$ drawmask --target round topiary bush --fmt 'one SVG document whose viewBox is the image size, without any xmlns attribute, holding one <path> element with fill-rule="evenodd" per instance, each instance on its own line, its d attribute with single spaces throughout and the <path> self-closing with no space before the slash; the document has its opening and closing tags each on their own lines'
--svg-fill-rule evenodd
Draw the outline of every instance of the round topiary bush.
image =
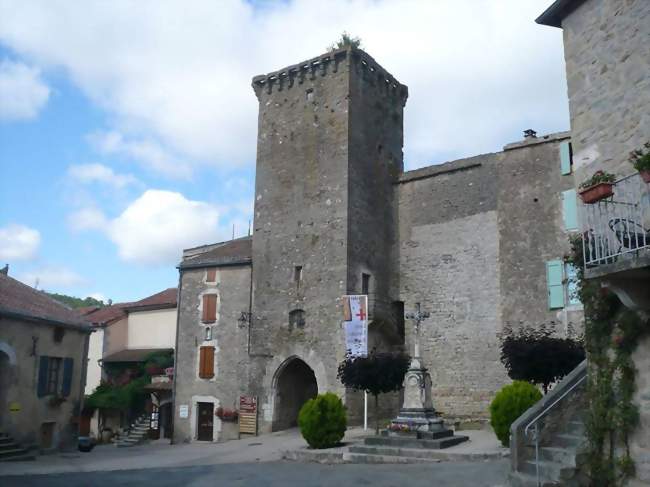
<svg viewBox="0 0 650 487">
<path fill-rule="evenodd" d="M 542 394 L 536 386 L 524 381 L 516 381 L 511 384 L 504 387 L 499 391 L 490 405 L 491 425 L 497 437 L 504 446 L 508 447 L 510 438 L 510 428 L 513 422 L 527 410 L 542 398 Z"/>
<path fill-rule="evenodd" d="M 298 422 L 301 433 L 303 437 L 312 448 L 319 449 L 332 447 L 338 444 L 343 437 L 346 430 L 347 421 L 345 408 L 339 397 L 332 393 L 326 393 L 309 400 L 302 407 L 299 413 Z"/>
</svg>

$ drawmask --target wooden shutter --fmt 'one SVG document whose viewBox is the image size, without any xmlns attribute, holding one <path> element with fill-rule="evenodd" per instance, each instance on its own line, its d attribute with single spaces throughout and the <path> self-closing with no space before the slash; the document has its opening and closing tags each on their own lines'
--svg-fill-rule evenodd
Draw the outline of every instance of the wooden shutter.
<svg viewBox="0 0 650 487">
<path fill-rule="evenodd" d="M 560 149 L 561 175 L 566 175 L 571 174 L 572 157 L 571 154 L 571 145 L 569 141 L 565 141 L 560 144 L 559 151 Z"/>
<path fill-rule="evenodd" d="M 37 396 L 42 397 L 47 394 L 48 382 L 48 361 L 49 357 L 45 356 L 41 356 L 39 362 L 38 380 L 37 389 Z"/>
<path fill-rule="evenodd" d="M 549 308 L 554 309 L 563 308 L 565 303 L 564 297 L 563 274 L 563 262 L 560 260 L 553 260 L 546 263 L 547 277 L 548 298 Z"/>
<path fill-rule="evenodd" d="M 71 358 L 64 358 L 63 365 L 63 377 L 61 393 L 63 397 L 69 396 L 71 389 L 72 378 L 73 372 L 73 368 L 74 360 Z"/>
<path fill-rule="evenodd" d="M 216 280 L 216 268 L 208 268 L 207 271 L 206 282 L 215 282 Z"/>
<path fill-rule="evenodd" d="M 203 312 L 202 321 L 205 323 L 214 323 L 216 320 L 216 306 L 217 296 L 213 294 L 203 295 Z"/>
<path fill-rule="evenodd" d="M 562 193 L 563 215 L 565 230 L 578 230 L 578 219 L 577 200 L 576 189 L 570 189 Z"/>
<path fill-rule="evenodd" d="M 214 377 L 214 347 L 210 346 L 200 346 L 199 369 L 199 378 L 210 378 Z"/>
</svg>

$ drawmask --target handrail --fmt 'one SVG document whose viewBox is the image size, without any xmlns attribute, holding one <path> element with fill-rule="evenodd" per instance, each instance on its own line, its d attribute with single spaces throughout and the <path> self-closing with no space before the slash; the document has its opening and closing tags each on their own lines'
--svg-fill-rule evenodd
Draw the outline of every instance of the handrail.
<svg viewBox="0 0 650 487">
<path fill-rule="evenodd" d="M 539 414 L 531 421 L 528 424 L 525 428 L 524 431 L 525 434 L 528 435 L 528 430 L 532 424 L 536 423 L 540 419 L 552 408 L 569 393 L 574 389 L 588 377 L 585 375 L 579 379 L 558 398 L 552 404 L 548 406 Z"/>
<path fill-rule="evenodd" d="M 552 403 L 543 409 L 534 419 L 530 421 L 524 429 L 524 433 L 527 437 L 529 434 L 529 429 L 534 423 L 535 458 L 536 480 L 537 486 L 541 487 L 539 471 L 539 428 L 537 422 L 543 417 L 559 402 L 564 398 L 587 378 L 587 374 L 581 377 L 558 398 Z"/>
</svg>

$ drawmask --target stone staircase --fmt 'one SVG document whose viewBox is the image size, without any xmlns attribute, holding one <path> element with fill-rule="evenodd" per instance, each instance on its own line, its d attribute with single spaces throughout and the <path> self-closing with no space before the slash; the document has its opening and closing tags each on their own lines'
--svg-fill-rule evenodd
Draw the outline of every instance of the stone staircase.
<svg viewBox="0 0 650 487">
<path fill-rule="evenodd" d="M 143 414 L 132 424 L 126 435 L 121 435 L 115 443 L 116 447 L 130 447 L 142 443 L 148 439 L 149 431 L 149 417 L 147 414 Z"/>
<path fill-rule="evenodd" d="M 552 435 L 539 449 L 539 468 L 540 486 L 545 487 L 557 486 L 578 487 L 588 484 L 578 471 L 577 463 L 580 459 L 580 448 L 586 440 L 584 424 L 577 414 L 567 422 L 561 433 Z M 534 442 L 527 445 L 532 451 L 532 458 L 525 461 L 520 471 L 511 473 L 510 480 L 512 487 L 537 487 L 536 464 L 534 454 Z"/>
<path fill-rule="evenodd" d="M 0 462 L 5 461 L 25 461 L 34 460 L 35 456 L 33 453 L 17 444 L 11 437 L 4 433 L 0 433 Z"/>
<path fill-rule="evenodd" d="M 416 437 L 412 436 L 397 436 L 386 431 L 382 431 L 381 436 L 369 437 L 365 438 L 363 445 L 356 445 L 350 446 L 344 456 L 344 460 L 351 463 L 415 463 L 440 462 L 440 450 L 467 441 L 468 437 L 464 436 L 454 435 L 453 430 L 446 429 L 435 432 L 418 432 Z"/>
</svg>

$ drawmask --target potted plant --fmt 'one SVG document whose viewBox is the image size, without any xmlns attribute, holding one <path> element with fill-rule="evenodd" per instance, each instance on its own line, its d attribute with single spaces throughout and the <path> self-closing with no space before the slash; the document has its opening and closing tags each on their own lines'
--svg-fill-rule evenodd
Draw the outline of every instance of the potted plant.
<svg viewBox="0 0 650 487">
<path fill-rule="evenodd" d="M 585 204 L 593 204 L 614 194 L 613 188 L 613 184 L 616 178 L 614 174 L 609 173 L 599 170 L 594 173 L 592 177 L 580 184 L 579 189 L 580 189 L 579 193 L 582 200 Z"/>
<path fill-rule="evenodd" d="M 629 160 L 634 167 L 639 173 L 644 182 L 650 183 L 650 141 L 644 143 L 643 148 L 632 151 L 630 154 Z"/>
</svg>

